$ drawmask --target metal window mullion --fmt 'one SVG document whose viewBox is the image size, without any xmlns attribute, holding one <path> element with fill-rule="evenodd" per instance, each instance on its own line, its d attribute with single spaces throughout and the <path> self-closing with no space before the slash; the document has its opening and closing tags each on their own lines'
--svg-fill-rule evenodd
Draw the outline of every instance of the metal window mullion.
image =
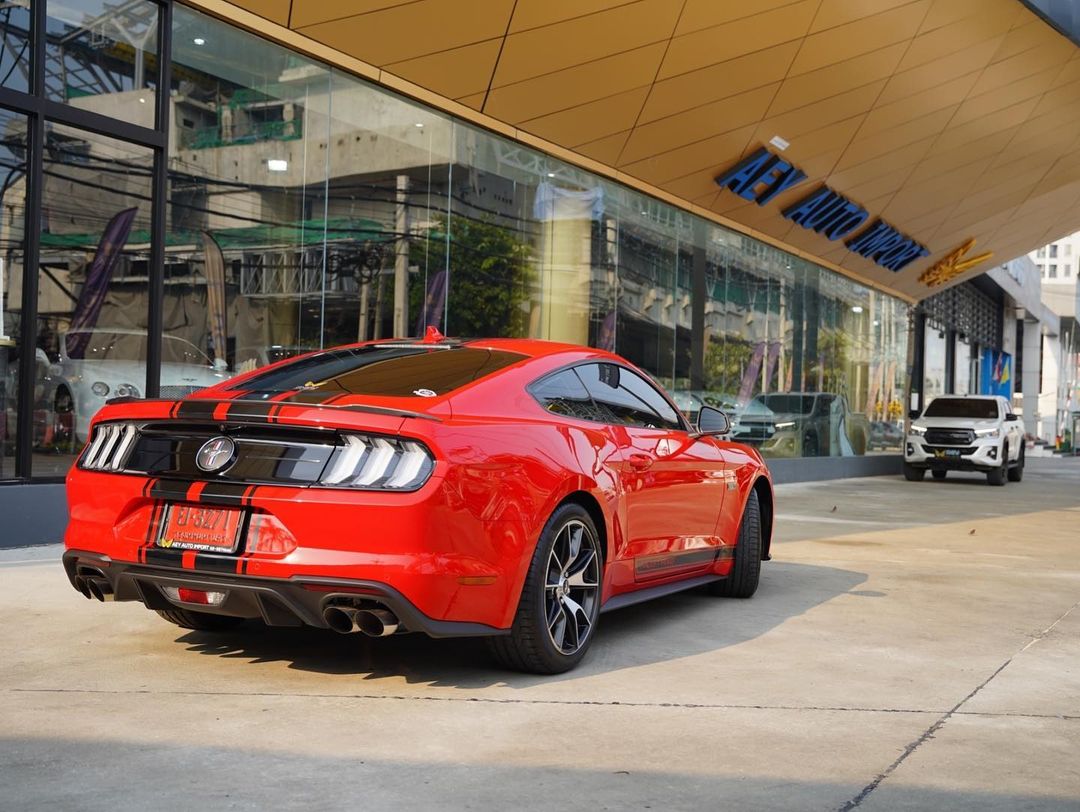
<svg viewBox="0 0 1080 812">
<path fill-rule="evenodd" d="M 165 241 L 167 225 L 168 177 L 168 134 L 170 120 L 171 42 L 172 3 L 167 3 L 159 8 L 158 23 L 158 73 L 155 97 L 155 123 L 157 132 L 163 141 L 154 150 L 151 233 L 151 256 L 148 271 L 148 322 L 147 361 L 145 395 L 151 399 L 160 395 L 160 373 L 163 333 Z"/>
<path fill-rule="evenodd" d="M 20 478 L 29 478 L 32 473 L 33 416 L 36 371 L 37 321 L 39 280 L 40 230 L 42 200 L 43 152 L 45 137 L 44 119 L 39 115 L 27 112 L 27 164 L 26 171 L 27 187 L 24 211 L 24 255 L 20 330 L 20 355 L 18 376 L 15 475 Z M 45 73 L 45 42 L 46 12 L 45 3 L 31 4 L 33 18 L 31 22 L 31 91 L 38 98 L 44 95 Z"/>
</svg>

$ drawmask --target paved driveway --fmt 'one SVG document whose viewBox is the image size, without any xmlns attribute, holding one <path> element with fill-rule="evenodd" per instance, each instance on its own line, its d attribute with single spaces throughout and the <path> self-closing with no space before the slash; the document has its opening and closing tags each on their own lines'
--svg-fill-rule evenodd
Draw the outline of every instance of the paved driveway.
<svg viewBox="0 0 1080 812">
<path fill-rule="evenodd" d="M 757 596 L 746 602 L 689 593 L 604 616 L 591 654 L 576 672 L 551 679 L 496 671 L 477 641 L 433 641 L 416 635 L 376 640 L 327 632 L 250 629 L 219 635 L 179 631 L 137 605 L 89 603 L 67 586 L 55 547 L 0 551 L 0 808 L 57 810 L 328 809 L 853 809 L 1080 809 L 1080 461 L 1032 459 L 1024 482 L 996 489 L 963 474 L 939 483 L 883 478 L 781 486 L 777 538 Z"/>
</svg>

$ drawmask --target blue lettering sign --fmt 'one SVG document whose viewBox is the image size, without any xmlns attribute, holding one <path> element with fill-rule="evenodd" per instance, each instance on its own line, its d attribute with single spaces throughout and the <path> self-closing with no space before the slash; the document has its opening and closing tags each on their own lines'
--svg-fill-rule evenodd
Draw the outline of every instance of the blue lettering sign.
<svg viewBox="0 0 1080 812">
<path fill-rule="evenodd" d="M 761 205 L 806 179 L 806 175 L 791 163 L 779 157 L 763 147 L 714 179 L 718 185 Z M 869 213 L 857 204 L 826 186 L 822 186 L 782 212 L 783 216 L 802 227 L 823 235 L 831 241 L 841 239 L 863 225 L 869 218 Z M 860 234 L 844 242 L 847 248 L 889 270 L 898 271 L 914 260 L 929 254 L 928 249 L 878 218 Z"/>
<path fill-rule="evenodd" d="M 786 161 L 774 155 L 765 148 L 761 148 L 755 153 L 742 161 L 730 170 L 715 179 L 717 184 L 734 192 L 747 200 L 755 200 L 759 205 L 763 205 L 781 192 L 792 187 L 806 178 L 805 174 Z M 764 190 L 756 191 L 763 184 L 767 184 Z"/>
</svg>

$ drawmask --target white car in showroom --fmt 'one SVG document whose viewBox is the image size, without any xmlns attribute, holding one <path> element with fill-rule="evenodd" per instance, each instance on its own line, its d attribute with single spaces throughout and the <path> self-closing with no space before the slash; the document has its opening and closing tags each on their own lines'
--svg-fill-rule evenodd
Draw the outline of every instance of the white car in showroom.
<svg viewBox="0 0 1080 812">
<path fill-rule="evenodd" d="M 43 397 L 45 409 L 49 415 L 47 426 L 51 430 L 48 445 L 58 447 L 64 444 L 79 445 L 87 436 L 91 418 L 109 399 L 117 397 L 142 397 L 145 384 L 147 335 L 145 331 L 116 328 L 96 328 L 91 330 L 73 330 L 61 335 L 59 360 L 47 367 Z M 232 375 L 223 365 L 216 365 L 196 346 L 176 336 L 163 335 L 160 396 L 164 398 L 180 398 L 195 391 L 218 383 Z M 77 358 L 72 358 L 69 349 L 86 341 Z"/>
<path fill-rule="evenodd" d="M 949 470 L 984 472 L 990 485 L 1004 485 L 1006 481 L 1020 482 L 1025 464 L 1024 436 L 1022 427 L 1008 400 L 997 396 L 968 396 L 943 396 L 934 398 L 920 416 L 916 411 L 911 414 L 912 421 L 906 439 L 903 472 L 908 481 L 921 481 L 929 469 L 934 479 L 945 479 Z"/>
</svg>

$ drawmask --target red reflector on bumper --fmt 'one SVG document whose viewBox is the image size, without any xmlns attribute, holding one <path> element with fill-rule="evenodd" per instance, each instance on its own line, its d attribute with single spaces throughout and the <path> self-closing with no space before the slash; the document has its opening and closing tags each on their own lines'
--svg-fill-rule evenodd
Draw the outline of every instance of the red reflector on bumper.
<svg viewBox="0 0 1080 812">
<path fill-rule="evenodd" d="M 178 590 L 178 597 L 180 601 L 199 604 L 208 605 L 210 602 L 208 593 L 204 591 L 181 587 Z"/>
</svg>

